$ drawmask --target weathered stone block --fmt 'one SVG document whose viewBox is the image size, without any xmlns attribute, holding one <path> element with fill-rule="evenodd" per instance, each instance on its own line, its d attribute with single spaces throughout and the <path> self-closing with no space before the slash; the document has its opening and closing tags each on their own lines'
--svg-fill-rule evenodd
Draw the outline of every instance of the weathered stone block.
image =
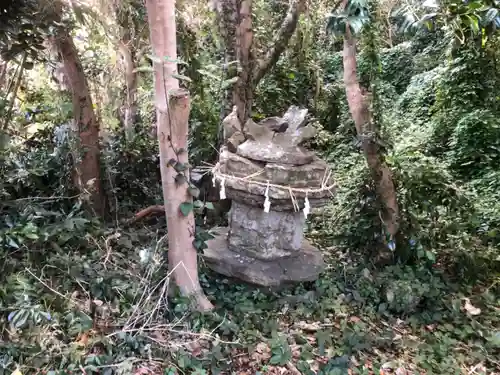
<svg viewBox="0 0 500 375">
<path fill-rule="evenodd" d="M 280 163 L 272 163 L 256 162 L 243 157 L 224 149 L 220 156 L 220 172 L 234 177 L 244 178 L 252 175 L 251 180 L 263 182 L 272 181 L 273 184 L 301 188 L 309 186 L 321 186 L 329 169 L 327 163 L 315 156 L 313 161 L 308 164 L 292 166 Z M 334 184 L 331 177 L 326 185 Z"/>
<path fill-rule="evenodd" d="M 276 194 L 271 194 L 271 188 L 270 190 L 271 211 L 293 211 L 293 212 L 302 210 L 305 205 L 305 195 L 295 194 L 295 206 L 290 197 L 289 192 L 284 190 L 278 191 L 280 198 L 275 198 Z M 265 189 L 264 187 L 260 194 L 249 193 L 243 190 L 239 190 L 226 186 L 226 194 L 227 198 L 234 201 L 238 201 L 247 205 L 262 208 L 265 201 L 264 193 Z M 325 191 L 322 193 L 309 194 L 308 198 L 311 209 L 315 209 L 323 206 L 327 204 L 333 195 L 331 191 Z M 254 191 L 260 191 L 257 186 Z M 319 198 L 315 198 L 316 195 L 320 196 Z M 297 210 L 297 205 L 299 209 Z"/>
<path fill-rule="evenodd" d="M 233 251 L 245 254 L 252 257 L 265 260 L 276 259 L 289 256 L 296 256 L 297 252 L 301 250 L 303 239 L 303 230 L 305 222 L 304 216 L 302 212 L 285 212 L 271 211 L 267 213 L 263 211 L 262 207 L 255 207 L 233 201 L 230 213 L 229 220 L 230 230 L 228 239 L 229 243 L 229 248 Z"/>
</svg>

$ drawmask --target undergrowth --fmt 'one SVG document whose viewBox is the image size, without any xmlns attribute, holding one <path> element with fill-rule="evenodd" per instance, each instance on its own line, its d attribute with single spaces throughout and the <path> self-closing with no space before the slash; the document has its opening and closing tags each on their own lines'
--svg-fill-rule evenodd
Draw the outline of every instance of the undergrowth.
<svg viewBox="0 0 500 375">
<path fill-rule="evenodd" d="M 1 292 L 2 329 L 0 374 L 9 374 L 17 368 L 23 373 L 68 374 L 72 372 L 89 374 L 170 373 L 192 374 L 225 373 L 279 373 L 280 369 L 305 374 L 337 374 L 344 367 L 354 374 L 378 373 L 380 368 L 404 369 L 410 373 L 454 374 L 474 369 L 478 373 L 493 373 L 499 366 L 497 354 L 500 345 L 498 297 L 499 291 L 498 279 L 469 286 L 458 282 L 438 263 L 435 267 L 394 265 L 376 268 L 357 261 L 355 255 L 322 245 L 330 265 L 318 281 L 297 286 L 294 290 L 273 293 L 238 283 L 204 270 L 201 279 L 205 291 L 217 308 L 210 314 L 190 313 L 189 302 L 175 295 L 170 289 L 164 254 L 165 236 L 162 231 L 154 232 L 147 228 L 95 230 L 74 228 L 64 250 L 44 250 L 45 265 L 41 266 L 32 252 L 6 255 Z M 84 251 L 77 245 L 84 241 Z"/>
</svg>

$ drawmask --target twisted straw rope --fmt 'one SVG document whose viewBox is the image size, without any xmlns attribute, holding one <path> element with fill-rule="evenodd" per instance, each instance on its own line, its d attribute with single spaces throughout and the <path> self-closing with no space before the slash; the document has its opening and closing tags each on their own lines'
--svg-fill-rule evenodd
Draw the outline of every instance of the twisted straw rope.
<svg viewBox="0 0 500 375">
<path fill-rule="evenodd" d="M 325 175 L 323 176 L 320 188 L 300 188 L 292 187 L 288 185 L 284 185 L 272 184 L 268 182 L 270 181 L 264 182 L 250 179 L 263 173 L 264 173 L 264 169 L 247 176 L 243 177 L 239 177 L 232 175 L 225 174 L 220 171 L 220 163 L 217 163 L 211 171 L 214 178 L 221 181 L 225 180 L 229 180 L 249 182 L 256 185 L 267 187 L 271 187 L 284 190 L 288 190 L 290 193 L 295 192 L 300 192 L 308 194 L 309 193 L 316 193 L 325 191 L 329 191 L 335 187 L 335 183 L 330 185 L 326 185 L 330 178 L 332 174 L 332 172 L 329 168 L 325 171 Z"/>
</svg>

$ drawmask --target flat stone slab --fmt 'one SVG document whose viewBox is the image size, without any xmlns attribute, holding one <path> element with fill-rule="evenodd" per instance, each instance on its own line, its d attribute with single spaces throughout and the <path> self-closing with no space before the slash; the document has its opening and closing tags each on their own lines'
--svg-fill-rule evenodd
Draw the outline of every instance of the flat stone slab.
<svg viewBox="0 0 500 375">
<path fill-rule="evenodd" d="M 316 280 L 325 267 L 323 257 L 320 251 L 304 239 L 301 251 L 296 256 L 277 259 L 268 261 L 254 258 L 230 250 L 228 246 L 227 236 L 228 228 L 221 228 L 218 235 L 213 239 L 206 242 L 208 247 L 204 252 L 203 256 L 208 267 L 217 272 L 228 277 L 236 278 L 249 283 L 266 287 L 279 287 L 301 282 L 312 281 Z"/>
</svg>

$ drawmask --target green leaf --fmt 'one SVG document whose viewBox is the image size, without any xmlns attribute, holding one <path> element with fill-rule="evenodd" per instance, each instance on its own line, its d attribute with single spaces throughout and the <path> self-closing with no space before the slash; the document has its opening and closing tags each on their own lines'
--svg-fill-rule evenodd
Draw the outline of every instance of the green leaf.
<svg viewBox="0 0 500 375">
<path fill-rule="evenodd" d="M 188 216 L 188 215 L 193 209 L 193 204 L 190 202 L 182 202 L 180 206 L 180 210 L 183 215 L 184 216 Z"/>
<path fill-rule="evenodd" d="M 274 354 L 270 359 L 269 363 L 272 365 L 276 365 L 281 364 L 282 358 L 283 357 L 279 354 Z"/>
<path fill-rule="evenodd" d="M 214 210 L 215 208 L 214 209 L 214 204 L 211 202 L 207 202 L 206 201 L 205 206 L 208 210 Z"/>
<path fill-rule="evenodd" d="M 332 333 L 327 330 L 320 330 L 316 332 L 316 338 L 318 345 L 319 355 L 324 355 L 326 349 L 326 345 L 331 341 L 331 334 Z"/>
<path fill-rule="evenodd" d="M 204 207 L 204 203 L 203 202 L 199 200 L 195 200 L 194 203 L 194 208 L 195 208 L 199 209 Z"/>
<path fill-rule="evenodd" d="M 199 239 L 195 239 L 194 241 L 193 239 L 193 246 L 196 250 L 200 250 L 202 249 L 203 241 Z"/>
<path fill-rule="evenodd" d="M 173 158 L 171 159 L 167 162 L 167 165 L 168 167 L 175 166 L 175 165 L 177 162 L 177 160 Z"/>
<path fill-rule="evenodd" d="M 187 180 L 186 176 L 182 173 L 178 173 L 175 177 L 175 182 L 179 185 L 181 185 L 187 182 Z"/>
<path fill-rule="evenodd" d="M 426 251 L 426 256 L 428 260 L 434 263 L 435 263 L 436 259 L 435 254 L 431 251 Z"/>
<path fill-rule="evenodd" d="M 215 75 L 207 70 L 202 69 L 198 69 L 197 72 L 203 76 L 206 76 L 215 80 L 219 80 L 220 78 Z"/>
<path fill-rule="evenodd" d="M 236 76 L 232 78 L 224 81 L 222 82 L 221 89 L 223 89 L 223 90 L 228 88 L 235 84 L 238 80 L 239 78 L 240 77 Z"/>
<path fill-rule="evenodd" d="M 171 78 L 172 77 L 181 81 L 192 82 L 191 78 L 187 77 L 187 76 L 179 74 L 171 74 Z"/>
<path fill-rule="evenodd" d="M 150 66 L 141 66 L 143 67 L 138 67 L 134 69 L 135 74 L 136 73 L 139 72 L 154 72 L 154 68 Z"/>
<path fill-rule="evenodd" d="M 25 233 L 25 236 L 29 239 L 35 240 L 39 239 L 39 236 L 35 233 Z"/>
<path fill-rule="evenodd" d="M 178 162 L 173 165 L 174 169 L 178 172 L 184 172 L 187 168 L 187 167 L 184 163 Z"/>
<path fill-rule="evenodd" d="M 7 238 L 7 245 L 14 248 L 19 249 L 19 245 L 9 236 L 5 237 Z"/>
<path fill-rule="evenodd" d="M 188 189 L 189 194 L 194 198 L 198 198 L 200 194 L 200 190 L 196 187 L 194 186 L 190 186 Z"/>
<path fill-rule="evenodd" d="M 469 21 L 469 25 L 475 34 L 479 32 L 479 21 L 477 17 L 478 16 L 472 15 L 474 16 L 468 15 L 466 15 Z"/>
</svg>

